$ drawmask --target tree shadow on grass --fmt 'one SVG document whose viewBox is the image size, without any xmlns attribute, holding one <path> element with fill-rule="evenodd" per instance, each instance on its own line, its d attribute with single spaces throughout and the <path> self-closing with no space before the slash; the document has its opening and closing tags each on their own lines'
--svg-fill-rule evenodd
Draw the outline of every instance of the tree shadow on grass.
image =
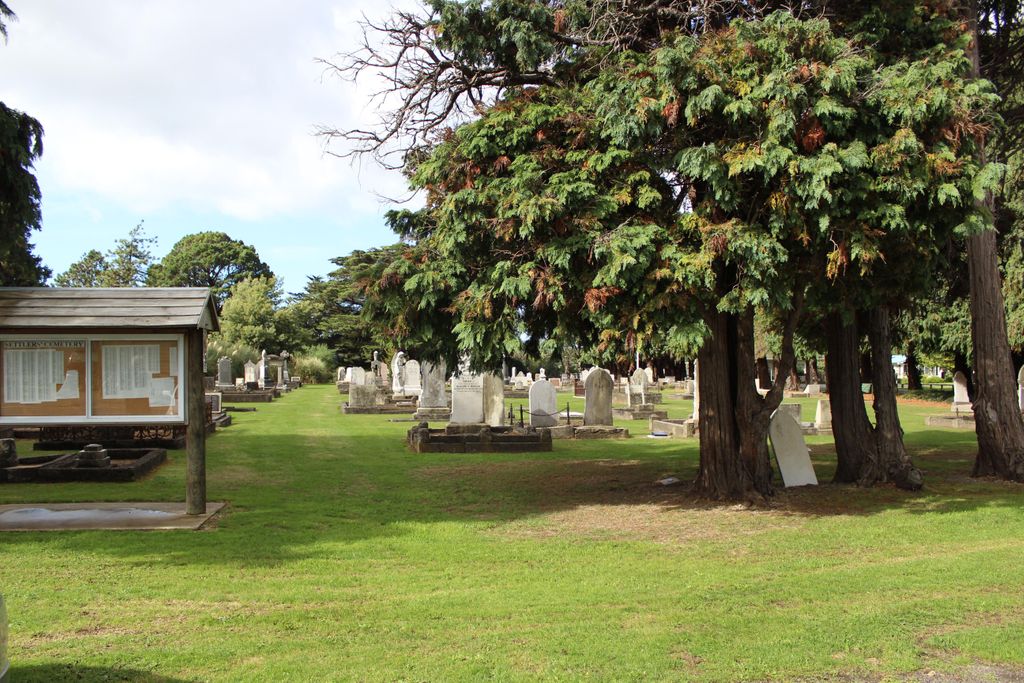
<svg viewBox="0 0 1024 683">
<path fill-rule="evenodd" d="M 100 682 L 107 683 L 114 682 L 137 683 L 189 683 L 189 679 L 171 677 L 148 672 L 128 669 L 78 665 L 74 664 L 48 663 L 49 664 L 25 665 L 12 664 L 10 672 L 10 683 L 63 683 L 79 682 L 83 683 Z"/>
<path fill-rule="evenodd" d="M 697 442 L 632 439 L 625 441 L 555 442 L 554 452 L 525 454 L 415 454 L 407 450 L 402 437 L 408 425 L 380 425 L 379 431 L 364 429 L 327 439 L 296 434 L 221 434 L 225 448 L 212 448 L 209 457 L 209 498 L 231 503 L 207 532 L 57 532 L 4 534 L 4 545 L 38 544 L 70 554 L 104 552 L 139 567 L 185 565 L 272 566 L 326 553 L 324 548 L 410 534 L 414 524 L 448 522 L 511 523 L 582 510 L 599 515 L 618 510 L 626 526 L 646 514 L 695 512 L 705 517 L 715 511 L 742 512 L 745 507 L 704 500 L 692 494 L 686 484 L 697 476 Z M 784 489 L 776 474 L 776 496 L 754 507 L 754 513 L 783 517 L 869 515 L 897 509 L 914 513 L 961 512 L 977 508 L 1018 507 L 1024 503 L 1024 486 L 969 479 L 969 439 L 957 440 L 947 452 L 938 452 L 944 432 L 915 434 L 914 456 L 927 475 L 923 492 L 905 492 L 888 485 L 868 489 L 824 483 L 816 488 Z M 95 490 L 114 500 L 181 500 L 184 485 L 166 481 L 135 488 L 122 485 L 86 489 L 97 501 Z M 829 482 L 835 467 L 834 445 L 817 443 L 811 450 L 819 481 Z M 671 474 L 684 484 L 665 487 L 655 482 Z M 712 517 L 701 519 L 701 524 L 716 523 Z"/>
</svg>

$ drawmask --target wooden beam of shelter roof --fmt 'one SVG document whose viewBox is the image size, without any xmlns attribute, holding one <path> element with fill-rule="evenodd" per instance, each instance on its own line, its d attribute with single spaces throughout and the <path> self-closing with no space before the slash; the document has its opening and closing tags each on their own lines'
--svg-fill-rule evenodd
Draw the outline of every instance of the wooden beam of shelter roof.
<svg viewBox="0 0 1024 683">
<path fill-rule="evenodd" d="M 217 332 L 219 324 L 211 291 L 207 288 L 0 288 L 0 329 L 21 328 L 112 328 L 204 329 Z"/>
</svg>

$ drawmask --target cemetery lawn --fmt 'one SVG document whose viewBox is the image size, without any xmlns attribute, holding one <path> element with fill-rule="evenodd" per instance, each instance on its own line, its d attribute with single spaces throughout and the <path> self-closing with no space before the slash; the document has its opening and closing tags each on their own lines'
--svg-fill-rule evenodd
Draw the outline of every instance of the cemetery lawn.
<svg viewBox="0 0 1024 683">
<path fill-rule="evenodd" d="M 970 478 L 974 433 L 925 427 L 923 417 L 949 409 L 912 401 L 901 408 L 907 442 L 927 477 L 924 492 L 830 486 L 779 492 L 770 507 L 717 506 L 690 499 L 684 488 L 655 485 L 663 476 L 694 477 L 698 442 L 645 439 L 646 423 L 626 423 L 635 437 L 626 441 L 556 441 L 552 453 L 414 455 L 402 442 L 410 423 L 389 423 L 390 416 L 343 416 L 334 386 L 308 386 L 245 414 L 208 441 L 209 498 L 230 503 L 213 528 L 198 532 L 37 532 L 0 534 L 0 589 L 8 604 L 13 681 L 515 680 L 971 680 L 988 673 L 1009 681 L 1024 672 L 1024 486 Z M 0 485 L 0 503 L 184 499 L 184 451 L 173 451 L 168 464 L 139 484 Z M 811 441 L 818 478 L 828 483 L 834 466 L 830 437 Z M 667 401 L 670 417 L 685 417 L 689 401 Z M 803 419 L 813 419 L 813 402 L 806 401 Z"/>
</svg>

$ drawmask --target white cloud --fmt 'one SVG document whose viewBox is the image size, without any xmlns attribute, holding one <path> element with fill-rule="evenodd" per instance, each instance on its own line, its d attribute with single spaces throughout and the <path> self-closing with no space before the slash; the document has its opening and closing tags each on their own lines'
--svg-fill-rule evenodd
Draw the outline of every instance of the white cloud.
<svg viewBox="0 0 1024 683">
<path fill-rule="evenodd" d="M 308 2 L 292 5 L 244 0 L 158 2 L 154 0 L 95 0 L 85 3 L 62 0 L 37 0 L 14 7 L 21 20 L 10 27 L 11 38 L 2 55 L 6 68 L 0 98 L 37 116 L 46 126 L 46 167 L 64 191 L 88 190 L 140 213 L 180 204 L 252 221 L 302 211 L 380 213 L 377 195 L 402 196 L 404 179 L 369 162 L 356 165 L 322 154 L 321 143 L 313 134 L 315 124 L 346 126 L 373 121 L 376 110 L 366 102 L 371 87 L 326 78 L 314 59 L 353 49 L 359 34 L 356 24 L 363 12 L 378 17 L 388 6 L 363 0 L 348 3 Z"/>
</svg>

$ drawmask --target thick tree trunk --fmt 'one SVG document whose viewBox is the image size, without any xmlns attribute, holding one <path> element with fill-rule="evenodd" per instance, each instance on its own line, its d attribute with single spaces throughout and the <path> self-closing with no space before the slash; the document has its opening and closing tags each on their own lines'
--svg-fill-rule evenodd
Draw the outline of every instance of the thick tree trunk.
<svg viewBox="0 0 1024 683">
<path fill-rule="evenodd" d="M 761 376 L 762 368 L 767 375 L 767 359 L 761 358 L 754 361 L 755 342 L 753 309 L 749 309 L 736 318 L 737 339 L 735 361 L 737 369 L 737 419 L 740 441 L 740 456 L 751 479 L 755 490 L 763 495 L 770 495 L 773 491 L 771 483 L 772 475 L 767 437 L 771 414 L 777 408 L 779 401 L 770 401 L 760 395 L 755 384 L 755 367 L 763 389 L 772 389 L 772 381 Z"/>
<path fill-rule="evenodd" d="M 772 383 L 772 379 L 768 360 L 764 357 L 756 358 L 756 366 L 758 386 L 762 389 L 768 389 Z"/>
<path fill-rule="evenodd" d="M 845 324 L 840 313 L 832 313 L 826 319 L 826 367 L 832 416 L 832 427 L 837 456 L 837 466 L 834 481 L 838 483 L 853 483 L 859 481 L 866 462 L 877 460 L 872 428 L 867 416 L 864 399 L 860 387 L 859 338 L 855 322 Z"/>
<path fill-rule="evenodd" d="M 870 383 L 874 373 L 871 351 L 869 350 L 860 353 L 860 379 L 861 383 Z"/>
<path fill-rule="evenodd" d="M 1016 378 L 1013 373 L 1006 327 L 1004 301 L 1002 293 L 995 230 L 987 230 L 967 237 L 972 330 L 976 382 L 973 406 L 979 449 L 973 470 L 974 476 L 993 475 L 1024 482 L 1024 422 L 1016 398 Z M 973 77 L 981 78 L 980 60 L 978 49 L 977 0 L 968 3 L 968 20 L 973 39 L 969 48 Z M 978 161 L 983 164 L 985 160 L 984 137 L 978 135 Z M 992 212 L 992 197 L 987 197 L 982 208 Z"/>
<path fill-rule="evenodd" d="M 906 451 L 903 441 L 903 433 L 897 410 L 895 375 L 891 363 L 892 356 L 889 311 L 885 306 L 876 308 L 868 314 L 869 335 L 872 357 L 873 374 L 872 378 L 876 424 L 874 429 L 877 459 L 866 462 L 859 481 L 863 485 L 870 485 L 877 482 L 891 481 L 901 488 L 909 490 L 919 490 L 923 483 L 923 476 L 919 469 L 915 467 Z"/>
<path fill-rule="evenodd" d="M 912 340 L 907 347 L 907 368 L 908 390 L 922 390 L 923 386 L 921 372 L 916 353 L 916 345 Z"/>
<path fill-rule="evenodd" d="M 806 362 L 807 371 L 806 372 L 806 382 L 809 384 L 821 384 L 821 374 L 818 368 L 816 356 L 811 356 Z"/>
<path fill-rule="evenodd" d="M 786 387 L 786 391 L 798 391 L 800 386 L 800 376 L 794 363 L 794 366 L 790 372 Z"/>
<path fill-rule="evenodd" d="M 700 460 L 698 476 L 695 485 L 697 492 L 715 499 L 745 499 L 753 492 L 753 483 L 739 456 L 739 433 L 735 418 L 736 377 L 734 363 L 736 356 L 735 318 L 715 310 L 704 317 L 710 332 L 698 354 L 700 402 L 699 411 Z"/>
<path fill-rule="evenodd" d="M 968 258 L 971 288 L 972 340 L 974 348 L 975 372 L 973 407 L 979 449 L 973 469 L 973 476 L 995 476 L 1024 482 L 1024 422 L 1017 401 L 1015 381 L 1006 330 L 1005 313 L 1000 283 L 994 231 L 989 230 L 968 238 Z"/>
</svg>

